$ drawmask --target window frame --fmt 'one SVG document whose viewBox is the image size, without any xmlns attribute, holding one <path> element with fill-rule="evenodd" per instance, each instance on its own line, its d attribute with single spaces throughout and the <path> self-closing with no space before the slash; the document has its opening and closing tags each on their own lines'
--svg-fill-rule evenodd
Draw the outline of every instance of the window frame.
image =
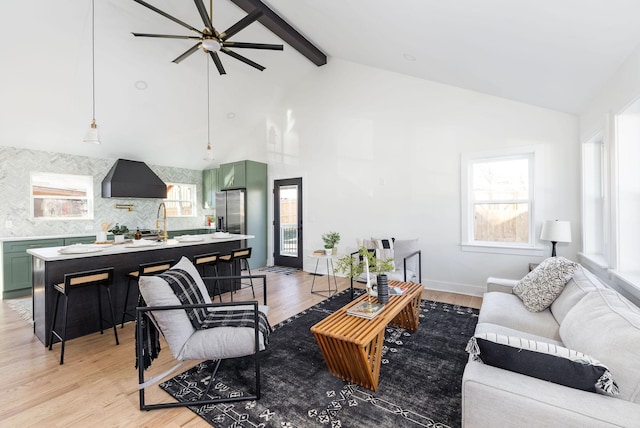
<svg viewBox="0 0 640 428">
<path fill-rule="evenodd" d="M 166 206 L 171 203 L 178 203 L 178 211 L 180 212 L 182 207 L 182 203 L 187 202 L 192 205 L 192 214 L 188 215 L 181 214 L 177 215 L 170 215 L 167 209 L 167 217 L 176 218 L 188 218 L 197 217 L 197 196 L 198 194 L 197 189 L 197 185 L 192 183 L 187 183 L 165 182 L 167 186 L 167 198 L 164 198 L 163 201 Z M 170 199 L 169 197 L 170 191 L 169 187 L 172 186 L 187 187 L 191 188 L 192 200 L 182 199 Z"/>
<path fill-rule="evenodd" d="M 29 190 L 30 218 L 36 221 L 62 221 L 85 220 L 94 220 L 94 180 L 93 176 L 88 175 L 59 173 L 36 171 L 30 171 L 30 177 Z M 53 199 L 60 200 L 69 199 L 82 200 L 86 201 L 86 215 L 76 216 L 40 216 L 36 215 L 35 202 L 38 199 Z M 63 194 L 52 195 L 48 198 L 44 197 L 40 197 L 34 194 L 34 186 L 37 186 L 36 182 L 40 182 L 45 180 L 51 180 L 53 186 L 61 186 L 52 188 L 61 190 L 65 190 L 65 183 L 71 181 L 76 181 L 78 188 L 85 192 L 85 196 L 67 196 Z"/>
<path fill-rule="evenodd" d="M 543 162 L 543 151 L 537 147 L 526 146 L 485 152 L 463 153 L 461 157 L 461 247 L 462 251 L 480 252 L 519 255 L 543 256 L 545 249 L 540 243 L 537 235 L 538 231 L 537 223 L 541 223 L 543 208 L 542 199 L 539 195 L 539 189 L 544 187 L 542 180 L 543 175 L 540 169 Z M 473 165 L 480 162 L 502 161 L 508 159 L 527 159 L 529 163 L 529 239 L 527 243 L 488 241 L 475 241 L 474 236 L 474 206 L 476 202 L 473 199 Z"/>
</svg>

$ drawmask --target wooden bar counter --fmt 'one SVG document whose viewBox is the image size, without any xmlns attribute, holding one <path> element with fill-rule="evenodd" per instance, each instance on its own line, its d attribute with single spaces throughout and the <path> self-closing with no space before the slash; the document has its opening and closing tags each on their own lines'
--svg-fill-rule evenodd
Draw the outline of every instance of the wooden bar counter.
<svg viewBox="0 0 640 428">
<path fill-rule="evenodd" d="M 310 328 L 321 350 L 328 368 L 333 375 L 349 382 L 355 383 L 376 392 L 378 384 L 385 330 L 388 324 L 414 331 L 418 329 L 419 319 L 419 306 L 423 288 L 422 284 L 408 283 L 396 281 L 389 281 L 389 285 L 404 288 L 403 294 L 399 296 L 391 296 L 383 311 L 370 320 L 346 314 L 347 309 L 356 304 L 367 299 L 366 294 L 356 299 Z M 377 299 L 373 298 L 373 302 L 377 304 Z"/>
<path fill-rule="evenodd" d="M 255 238 L 251 235 L 232 235 L 228 237 L 216 239 L 208 235 L 198 235 L 204 239 L 197 241 L 181 242 L 171 239 L 166 242 L 161 242 L 145 245 L 136 245 L 132 242 L 123 244 L 105 245 L 84 245 L 86 252 L 76 254 L 64 253 L 76 249 L 68 247 L 52 247 L 26 250 L 33 258 L 33 308 L 34 332 L 42 343 L 48 346 L 48 336 L 56 294 L 52 285 L 63 282 L 64 274 L 109 267 L 114 267 L 114 280 L 111 291 L 117 321 L 123 311 L 127 281 L 127 273 L 138 270 L 139 264 L 170 259 L 177 263 L 183 255 L 191 260 L 194 255 L 212 252 L 228 253 L 233 249 L 241 247 L 246 239 Z M 69 309 L 67 325 L 67 338 L 71 339 L 99 331 L 98 302 L 94 289 L 81 289 L 74 291 Z M 137 302 L 137 287 L 131 287 L 129 302 Z M 106 299 L 102 299 L 104 315 L 108 310 Z M 58 308 L 60 317 L 62 308 Z"/>
</svg>

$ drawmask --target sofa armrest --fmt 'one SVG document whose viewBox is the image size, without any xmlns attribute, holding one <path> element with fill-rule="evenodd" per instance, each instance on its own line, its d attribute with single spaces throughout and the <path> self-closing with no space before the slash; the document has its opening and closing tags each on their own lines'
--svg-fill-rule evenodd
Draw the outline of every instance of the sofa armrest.
<svg viewBox="0 0 640 428">
<path fill-rule="evenodd" d="M 518 280 L 509 279 L 501 278 L 489 277 L 486 282 L 487 288 L 487 292 L 502 292 L 510 294 L 514 293 L 513 292 L 513 288 L 518 282 Z"/>
<path fill-rule="evenodd" d="M 494 367 L 470 360 L 465 367 L 462 383 L 462 428 L 483 428 L 489 426 L 547 427 L 556 426 L 583 428 L 624 427 L 637 426 L 640 404 L 599 394 L 575 389 Z"/>
</svg>

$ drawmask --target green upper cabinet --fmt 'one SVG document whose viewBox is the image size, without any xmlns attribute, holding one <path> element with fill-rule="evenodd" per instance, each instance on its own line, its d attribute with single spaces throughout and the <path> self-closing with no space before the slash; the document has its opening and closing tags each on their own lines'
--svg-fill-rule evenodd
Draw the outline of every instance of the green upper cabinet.
<svg viewBox="0 0 640 428">
<path fill-rule="evenodd" d="M 220 190 L 219 181 L 219 168 L 203 170 L 203 207 L 206 209 L 210 209 L 214 207 L 215 203 L 215 193 Z"/>
<path fill-rule="evenodd" d="M 221 178 L 220 189 L 222 190 L 239 189 L 246 188 L 246 163 L 250 161 L 239 161 L 227 164 L 222 164 L 220 167 L 220 180 Z"/>
</svg>

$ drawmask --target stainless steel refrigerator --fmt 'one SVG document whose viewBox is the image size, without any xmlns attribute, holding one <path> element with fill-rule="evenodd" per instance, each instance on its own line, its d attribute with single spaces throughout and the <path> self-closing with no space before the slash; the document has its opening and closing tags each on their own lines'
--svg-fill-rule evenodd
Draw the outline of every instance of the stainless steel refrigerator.
<svg viewBox="0 0 640 428">
<path fill-rule="evenodd" d="M 244 190 L 228 190 L 224 191 L 216 192 L 215 197 L 215 206 L 218 229 L 222 228 L 222 231 L 237 234 L 246 234 L 246 210 L 245 212 L 246 199 Z"/>
</svg>

